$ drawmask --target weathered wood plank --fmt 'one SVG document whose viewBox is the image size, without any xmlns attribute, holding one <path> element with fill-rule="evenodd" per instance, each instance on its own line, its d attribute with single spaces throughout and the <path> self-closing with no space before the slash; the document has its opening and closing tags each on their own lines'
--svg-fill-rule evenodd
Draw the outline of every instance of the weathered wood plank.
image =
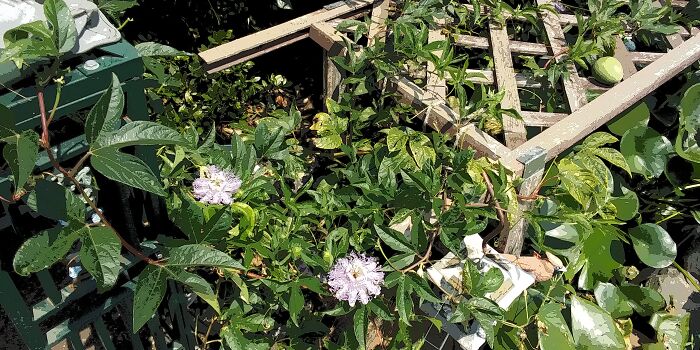
<svg viewBox="0 0 700 350">
<path fill-rule="evenodd" d="M 350 14 L 371 5 L 374 0 L 347 0 L 329 5 L 322 9 L 281 24 L 232 41 L 228 43 L 203 51 L 198 55 L 204 60 L 206 69 L 210 73 L 216 72 L 279 48 L 308 37 L 308 29 L 315 23 L 322 22 Z"/>
<path fill-rule="evenodd" d="M 629 78 L 616 85 L 607 92 L 533 138 L 513 151 L 509 156 L 511 162 L 534 147 L 540 147 L 546 150 L 548 161 L 577 143 L 589 134 L 640 100 L 666 82 L 700 59 L 700 35 L 696 35 Z"/>
<path fill-rule="evenodd" d="M 434 64 L 429 61 L 427 65 L 427 80 L 425 89 L 428 94 L 426 98 L 426 103 L 429 105 L 436 102 L 444 102 L 447 95 L 447 84 L 444 77 L 440 77 Z M 430 29 L 428 37 L 428 42 L 431 43 L 446 40 L 445 36 L 437 29 Z M 443 55 L 442 51 L 436 51 L 432 53 L 439 57 Z"/>
<path fill-rule="evenodd" d="M 336 29 L 326 22 L 312 24 L 310 31 L 310 38 L 318 44 L 324 49 L 323 54 L 323 79 L 324 83 L 323 96 L 324 100 L 329 98 L 337 100 L 340 94 L 343 75 L 333 61 L 332 57 L 345 55 L 347 50 L 342 39 L 342 35 L 336 31 Z"/>
<path fill-rule="evenodd" d="M 489 85 L 494 85 L 495 81 L 494 72 L 491 70 L 487 70 L 467 69 L 463 72 L 472 76 L 465 78 L 465 80 L 469 81 L 476 84 Z M 542 82 L 528 75 L 520 73 L 516 73 L 515 78 L 517 87 L 538 88 L 543 87 Z"/>
<path fill-rule="evenodd" d="M 534 201 L 530 200 L 519 200 L 517 212 L 514 216 L 516 217 L 516 222 L 512 226 L 510 231 L 502 231 L 499 237 L 498 246 L 504 253 L 519 256 L 522 250 L 525 236 L 528 225 L 524 214 L 532 209 Z M 543 178 L 545 167 L 545 155 L 544 150 L 538 148 L 518 159 L 523 165 L 523 181 L 518 189 L 519 195 L 523 198 L 530 197 L 539 187 L 539 185 Z"/>
<path fill-rule="evenodd" d="M 309 33 L 309 37 L 326 51 L 331 53 L 331 55 L 336 55 L 343 54 L 346 50 L 341 34 L 337 32 L 335 28 L 328 23 L 320 22 L 312 25 Z"/>
<path fill-rule="evenodd" d="M 374 5 L 371 14 L 371 21 L 368 33 L 368 46 L 373 46 L 376 41 L 380 41 L 383 42 L 386 38 L 387 31 L 386 22 L 388 18 L 390 7 L 393 0 L 378 0 Z"/>
<path fill-rule="evenodd" d="M 622 65 L 623 71 L 623 79 L 627 79 L 638 71 L 632 59 L 631 58 L 630 54 L 622 40 L 619 36 L 615 36 L 615 46 L 614 57 L 618 59 Z"/>
<path fill-rule="evenodd" d="M 565 113 L 537 112 L 536 111 L 521 111 L 520 114 L 526 126 L 543 127 L 547 127 L 551 126 L 567 117 L 569 115 Z"/>
<path fill-rule="evenodd" d="M 509 45 L 511 52 L 532 55 L 548 55 L 549 53 L 547 46 L 543 44 L 519 41 L 510 40 Z M 487 49 L 490 47 L 488 39 L 480 37 L 468 35 L 455 35 L 454 37 L 456 45 L 472 48 Z"/>
<path fill-rule="evenodd" d="M 629 52 L 629 56 L 632 61 L 637 64 L 647 65 L 655 61 L 665 55 L 665 53 L 651 52 L 638 52 Z"/>
<path fill-rule="evenodd" d="M 550 54 L 555 57 L 558 62 L 566 50 L 568 50 L 563 31 L 559 20 L 556 15 L 546 10 L 542 15 L 545 30 L 550 46 Z M 587 102 L 585 92 L 579 83 L 578 74 L 574 65 L 572 64 L 567 67 L 570 76 L 569 79 L 562 79 L 565 93 L 571 112 L 575 111 L 580 108 Z M 551 0 L 538 0 L 538 5 L 551 4 Z"/>
<path fill-rule="evenodd" d="M 506 109 L 513 109 L 520 112 L 520 104 L 510 48 L 508 34 L 506 28 L 491 22 L 489 25 L 489 32 L 491 44 L 491 52 L 493 57 L 496 85 L 499 91 L 504 93 L 501 106 Z M 514 148 L 522 144 L 527 140 L 525 126 L 524 122 L 503 113 L 502 117 L 504 134 L 507 147 Z"/>
</svg>

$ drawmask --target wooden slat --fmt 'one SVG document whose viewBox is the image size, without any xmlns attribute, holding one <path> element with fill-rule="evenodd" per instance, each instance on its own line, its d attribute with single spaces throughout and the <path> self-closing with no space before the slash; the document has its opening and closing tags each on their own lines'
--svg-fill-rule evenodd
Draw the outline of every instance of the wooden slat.
<svg viewBox="0 0 700 350">
<path fill-rule="evenodd" d="M 393 0 L 378 0 L 374 5 L 371 14 L 371 21 L 368 33 L 368 46 L 373 46 L 376 41 L 384 42 L 387 32 L 386 22 L 389 14 L 390 6 Z"/>
<path fill-rule="evenodd" d="M 440 77 L 434 64 L 429 61 L 427 65 L 427 83 L 425 89 L 428 95 L 426 103 L 431 104 L 434 102 L 444 102 L 447 96 L 447 85 L 445 79 Z M 430 29 L 428 37 L 428 41 L 429 43 L 446 40 L 445 36 L 437 29 Z M 432 53 L 439 57 L 443 55 L 442 51 L 436 51 Z"/>
<path fill-rule="evenodd" d="M 569 114 L 564 113 L 538 112 L 534 111 L 521 111 L 520 114 L 526 126 L 543 127 L 547 127 L 551 126 L 567 117 Z"/>
<path fill-rule="evenodd" d="M 511 54 L 508 35 L 506 28 L 493 23 L 489 23 L 489 30 L 496 82 L 496 86 L 500 92 L 504 92 L 503 98 L 501 102 L 501 106 L 506 109 L 513 109 L 520 112 L 520 104 Z M 502 114 L 504 136 L 507 147 L 514 148 L 520 145 L 526 141 L 526 134 L 525 125 L 522 121 L 505 114 Z"/>
<path fill-rule="evenodd" d="M 605 86 L 599 83 L 593 78 L 581 78 L 580 81 L 580 85 L 587 91 L 593 91 L 595 92 L 602 93 L 609 90 L 611 86 Z"/>
<path fill-rule="evenodd" d="M 476 84 L 490 85 L 494 85 L 495 81 L 494 72 L 491 70 L 482 70 L 467 69 L 463 72 L 474 75 L 465 79 Z M 516 73 L 514 77 L 515 77 L 517 87 L 538 88 L 543 87 L 542 82 L 528 75 L 520 73 Z"/>
<path fill-rule="evenodd" d="M 547 46 L 543 44 L 519 41 L 509 40 L 510 52 L 532 55 L 548 55 L 549 53 Z M 472 48 L 489 49 L 490 47 L 488 39 L 480 37 L 467 35 L 456 35 L 454 37 L 456 45 Z"/>
<path fill-rule="evenodd" d="M 516 149 L 509 155 L 511 163 L 520 155 L 535 147 L 541 147 L 547 151 L 547 160 L 550 160 L 577 143 L 592 132 L 655 90 L 661 85 L 669 80 L 700 59 L 700 35 L 696 35 L 629 78 L 616 85 L 607 92 L 581 108 L 560 122 L 552 126 Z"/>
<path fill-rule="evenodd" d="M 343 16 L 362 9 L 372 4 L 374 0 L 347 0 L 326 6 L 322 9 L 270 28 L 252 34 L 202 52 L 198 55 L 204 60 L 206 69 L 210 73 L 216 72 L 279 48 L 308 37 L 308 29 L 315 23 L 322 22 Z"/>
<path fill-rule="evenodd" d="M 568 50 L 561 25 L 556 15 L 548 11 L 543 11 L 542 16 L 543 22 L 550 46 L 550 55 L 557 57 L 558 62 L 564 50 Z M 574 65 L 570 64 L 567 68 L 570 76 L 569 79 L 562 79 L 565 93 L 571 112 L 575 111 L 586 103 L 586 97 L 584 89 L 579 84 L 578 74 Z M 538 0 L 538 4 L 542 5 L 547 4 L 551 4 L 551 0 Z"/>
<path fill-rule="evenodd" d="M 335 28 L 328 23 L 321 22 L 313 24 L 311 27 L 309 35 L 312 40 L 332 55 L 341 55 L 345 53 L 346 49 L 341 34 L 337 32 Z"/>
<path fill-rule="evenodd" d="M 634 63 L 637 64 L 647 65 L 657 60 L 666 54 L 665 53 L 651 52 L 638 52 L 629 52 L 629 56 Z"/>
<path fill-rule="evenodd" d="M 615 36 L 615 46 L 614 57 L 618 59 L 622 65 L 623 71 L 623 80 L 628 78 L 637 72 L 636 66 L 632 60 L 626 47 L 622 40 L 619 36 Z"/>
<path fill-rule="evenodd" d="M 341 71 L 337 68 L 331 58 L 337 56 L 342 56 L 346 54 L 347 50 L 342 39 L 342 35 L 335 30 L 330 24 L 323 22 L 313 24 L 310 30 L 310 37 L 324 49 L 323 56 L 323 77 L 324 85 L 323 96 L 324 100 L 328 98 L 335 100 L 339 97 L 343 75 Z"/>
</svg>

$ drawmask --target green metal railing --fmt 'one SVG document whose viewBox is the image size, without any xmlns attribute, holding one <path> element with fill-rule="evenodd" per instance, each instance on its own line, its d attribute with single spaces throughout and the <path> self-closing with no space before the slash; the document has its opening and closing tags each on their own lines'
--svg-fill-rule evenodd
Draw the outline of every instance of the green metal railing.
<svg viewBox="0 0 700 350">
<path fill-rule="evenodd" d="M 48 349 L 62 341 L 68 341 L 73 349 L 84 349 L 79 332 L 87 327 L 94 329 L 93 335 L 107 350 L 116 348 L 104 316 L 117 309 L 126 332 L 120 332 L 120 337 L 127 333 L 133 349 L 143 349 L 142 336 L 149 338 L 158 349 L 194 349 L 193 321 L 187 312 L 185 295 L 181 287 L 171 283 L 164 315 L 157 314 L 149 321 L 145 331 L 147 335 L 131 333 L 132 299 L 135 284 L 129 273 L 141 268 L 139 260 L 127 254 L 123 259 L 124 271 L 119 285 L 112 290 L 96 298 L 97 291 L 95 281 L 90 279 L 63 287 L 58 286 L 48 269 L 34 274 L 41 288 L 41 294 L 47 298 L 31 305 L 23 298 L 23 291 L 17 287 L 15 280 L 24 278 L 13 273 L 11 266 L 3 266 L 0 262 L 0 307 L 19 335 L 21 342 L 29 349 Z M 143 76 L 143 63 L 134 47 L 124 40 L 114 44 L 98 48 L 79 58 L 81 60 L 65 79 L 54 121 L 58 121 L 71 115 L 91 107 L 111 84 L 113 73 L 119 76 L 126 99 L 126 115 L 132 120 L 148 120 L 149 116 Z M 35 88 L 28 87 L 10 92 L 0 96 L 0 102 L 13 112 L 17 131 L 36 129 L 40 124 L 40 115 Z M 81 155 L 89 148 L 83 134 L 63 140 L 52 148 L 60 161 L 66 161 Z M 152 147 L 136 147 L 135 154 L 157 171 L 156 153 Z M 15 230 L 8 204 L 3 202 L 4 215 L 0 214 L 0 232 L 7 233 Z M 52 167 L 44 151 L 36 161 L 36 171 L 43 171 Z M 44 93 L 47 106 L 53 106 L 57 93 L 56 86 L 48 86 Z M 165 317 L 173 326 L 177 325 L 177 335 L 165 334 L 159 322 Z M 0 174 L 0 191 L 4 195 L 9 193 L 11 184 L 7 174 Z M 14 238 L 26 236 L 21 232 L 14 232 Z M 28 208 L 20 206 L 20 212 L 29 212 Z"/>
</svg>

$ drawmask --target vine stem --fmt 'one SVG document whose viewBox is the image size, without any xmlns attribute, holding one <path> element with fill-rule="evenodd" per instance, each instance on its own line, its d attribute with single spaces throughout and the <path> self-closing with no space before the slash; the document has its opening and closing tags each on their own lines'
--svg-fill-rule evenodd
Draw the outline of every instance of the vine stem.
<svg viewBox="0 0 700 350">
<path fill-rule="evenodd" d="M 434 230 L 434 231 L 430 239 L 429 244 L 425 253 L 419 260 L 410 266 L 400 271 L 403 273 L 410 271 L 428 261 L 430 257 L 432 252 L 432 248 L 436 239 L 439 235 L 441 231 L 441 227 L 438 222 L 438 228 Z M 447 204 L 447 195 L 446 191 L 442 191 L 442 201 L 443 201 L 440 214 L 446 210 Z"/>
<path fill-rule="evenodd" d="M 496 237 L 507 224 L 507 219 L 501 206 L 496 197 L 494 189 L 489 177 L 486 171 L 482 171 L 482 176 L 486 184 L 488 192 L 492 202 L 496 209 L 496 214 L 498 218 L 499 222 L 497 226 L 494 230 L 484 237 L 483 242 L 483 247 L 487 245 L 489 241 Z"/>
<path fill-rule="evenodd" d="M 40 109 L 42 132 L 41 141 L 41 145 L 45 150 L 50 161 L 53 167 L 60 172 L 74 185 L 86 202 L 98 216 L 104 225 L 113 231 L 120 241 L 121 245 L 129 251 L 133 255 L 149 264 L 159 266 L 163 264 L 148 257 L 124 239 L 110 223 L 94 202 L 91 200 L 75 177 L 74 171 L 68 171 L 60 165 L 51 148 L 48 130 L 48 118 L 45 105 L 43 88 L 38 88 L 37 95 Z M 74 170 L 88 158 L 90 153 L 88 152 L 78 163 Z M 60 94 L 57 94 L 56 99 L 60 99 Z M 55 106 L 59 105 L 56 101 Z"/>
</svg>

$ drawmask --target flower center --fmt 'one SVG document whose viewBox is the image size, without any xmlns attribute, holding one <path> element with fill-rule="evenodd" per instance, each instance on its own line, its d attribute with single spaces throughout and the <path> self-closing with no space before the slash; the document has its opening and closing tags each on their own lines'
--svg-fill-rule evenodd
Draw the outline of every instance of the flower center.
<svg viewBox="0 0 700 350">
<path fill-rule="evenodd" d="M 360 266 L 354 265 L 353 267 L 352 265 L 350 272 L 351 276 L 355 279 L 357 279 L 363 276 L 364 274 L 364 269 Z"/>
</svg>

